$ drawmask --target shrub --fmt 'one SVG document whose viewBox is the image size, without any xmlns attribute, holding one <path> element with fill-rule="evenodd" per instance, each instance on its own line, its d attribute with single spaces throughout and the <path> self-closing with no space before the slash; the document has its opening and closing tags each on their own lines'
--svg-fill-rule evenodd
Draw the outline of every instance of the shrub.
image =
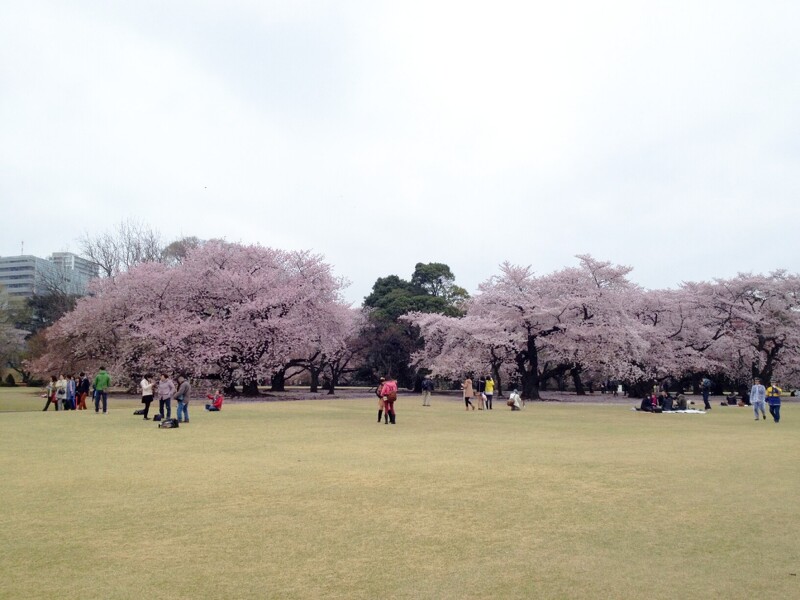
<svg viewBox="0 0 800 600">
<path fill-rule="evenodd" d="M 17 386 L 14 378 L 12 374 L 10 372 L 6 377 L 4 381 L 4 385 L 11 387 Z"/>
</svg>

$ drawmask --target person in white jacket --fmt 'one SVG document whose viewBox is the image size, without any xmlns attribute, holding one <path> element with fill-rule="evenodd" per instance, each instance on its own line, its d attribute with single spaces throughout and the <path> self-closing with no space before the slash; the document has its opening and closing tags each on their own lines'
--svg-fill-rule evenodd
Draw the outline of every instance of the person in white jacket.
<svg viewBox="0 0 800 600">
<path fill-rule="evenodd" d="M 516 388 L 510 395 L 508 400 L 507 405 L 510 406 L 512 411 L 517 411 L 521 410 L 522 405 L 523 405 L 521 397 Z"/>
<path fill-rule="evenodd" d="M 141 380 L 140 385 L 142 392 L 142 402 L 145 406 L 143 414 L 144 420 L 149 420 L 149 414 L 150 406 L 154 398 L 154 394 L 153 390 L 154 384 L 151 374 L 145 374 Z"/>
</svg>

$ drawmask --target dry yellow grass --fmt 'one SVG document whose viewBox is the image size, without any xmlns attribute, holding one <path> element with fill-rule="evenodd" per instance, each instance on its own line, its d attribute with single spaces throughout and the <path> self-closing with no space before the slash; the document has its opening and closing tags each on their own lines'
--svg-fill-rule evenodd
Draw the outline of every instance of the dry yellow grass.
<svg viewBox="0 0 800 600">
<path fill-rule="evenodd" d="M 636 414 L 622 406 L 535 404 L 519 414 L 503 410 L 465 413 L 456 401 L 434 401 L 433 408 L 422 408 L 416 397 L 400 397 L 397 426 L 377 424 L 373 401 L 352 400 L 229 405 L 219 414 L 205 413 L 199 400 L 190 405 L 190 425 L 167 432 L 130 414 L 133 403 L 109 413 L 0 413 L 0 502 L 0 596 L 11 598 L 560 598 L 799 597 L 800 537 L 797 405 L 785 405 L 783 423 L 755 422 L 747 409 L 719 408 L 704 416 Z"/>
</svg>

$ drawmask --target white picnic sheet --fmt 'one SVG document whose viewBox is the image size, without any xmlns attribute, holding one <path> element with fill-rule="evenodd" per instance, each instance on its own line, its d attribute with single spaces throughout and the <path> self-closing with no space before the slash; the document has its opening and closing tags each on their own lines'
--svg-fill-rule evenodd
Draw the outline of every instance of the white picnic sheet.
<svg viewBox="0 0 800 600">
<path fill-rule="evenodd" d="M 664 411 L 660 413 L 652 413 L 655 414 L 676 414 L 680 413 L 685 414 L 706 414 L 706 411 L 702 410 L 692 409 L 688 409 L 686 410 L 682 410 Z M 632 407 L 631 410 L 639 412 L 650 412 L 648 411 L 642 411 L 636 408 L 637 407 Z"/>
</svg>

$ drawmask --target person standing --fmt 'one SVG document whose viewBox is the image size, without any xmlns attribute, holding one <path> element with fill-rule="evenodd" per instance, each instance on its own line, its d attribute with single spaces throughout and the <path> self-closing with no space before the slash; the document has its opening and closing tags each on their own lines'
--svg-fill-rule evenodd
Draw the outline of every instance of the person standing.
<svg viewBox="0 0 800 600">
<path fill-rule="evenodd" d="M 750 402 L 753 407 L 755 416 L 755 420 L 758 420 L 759 412 L 760 409 L 764 421 L 766 418 L 765 404 L 766 390 L 762 384 L 760 378 L 754 378 L 754 384 L 751 388 L 750 393 Z"/>
<path fill-rule="evenodd" d="M 489 411 L 493 409 L 492 403 L 494 392 L 494 388 L 495 384 L 491 375 L 487 375 L 485 383 L 486 406 Z"/>
<path fill-rule="evenodd" d="M 423 401 L 422 406 L 425 407 L 425 406 L 429 407 L 431 406 L 430 401 L 431 396 L 434 389 L 434 385 L 430 375 L 426 375 L 422 382 L 422 389 Z"/>
<path fill-rule="evenodd" d="M 381 377 L 378 385 L 376 389 L 376 393 L 378 400 L 378 417 L 377 422 L 380 423 L 383 415 L 384 415 L 385 404 L 384 399 L 382 395 L 382 388 L 385 382 L 385 378 Z M 389 417 L 388 410 L 385 414 L 385 424 L 388 424 Z"/>
<path fill-rule="evenodd" d="M 90 390 L 91 384 L 83 371 L 79 375 L 77 389 L 77 410 L 86 410 L 86 398 Z"/>
<path fill-rule="evenodd" d="M 76 382 L 74 376 L 71 374 L 67 376 L 66 383 L 66 397 L 65 410 L 76 410 L 76 388 L 77 390 Z"/>
<path fill-rule="evenodd" d="M 712 382 L 708 377 L 704 377 L 701 384 L 702 388 L 702 394 L 704 405 L 705 410 L 710 410 L 711 406 L 709 400 L 711 390 Z"/>
<path fill-rule="evenodd" d="M 462 384 L 463 397 L 465 404 L 465 410 L 469 411 L 470 406 L 474 412 L 475 407 L 472 403 L 472 399 L 474 395 L 473 385 L 471 378 L 467 377 Z"/>
<path fill-rule="evenodd" d="M 769 411 L 772 416 L 775 423 L 780 423 L 780 413 L 782 389 L 777 386 L 777 381 L 773 379 L 771 385 L 766 390 L 766 399 L 769 405 Z"/>
<path fill-rule="evenodd" d="M 171 418 L 171 399 L 175 391 L 175 386 L 173 382 L 166 373 L 161 373 L 156 392 L 159 400 L 159 413 L 162 420 L 165 418 L 165 407 L 166 409 L 166 418 Z"/>
<path fill-rule="evenodd" d="M 149 410 L 154 397 L 153 390 L 154 384 L 152 380 L 152 375 L 146 373 L 141 380 L 140 385 L 142 392 L 142 402 L 145 406 L 143 416 L 143 420 L 149 420 Z"/>
<path fill-rule="evenodd" d="M 177 401 L 177 418 L 178 422 L 189 423 L 188 408 L 188 403 L 190 398 L 191 388 L 188 380 L 182 375 L 178 377 L 178 387 L 172 397 Z"/>
<path fill-rule="evenodd" d="M 392 425 L 396 424 L 396 416 L 394 408 L 394 404 L 397 399 L 398 386 L 396 381 L 392 379 L 388 379 L 383 381 L 380 387 L 380 391 L 384 404 L 385 412 L 388 417 L 389 421 Z"/>
<path fill-rule="evenodd" d="M 101 366 L 99 371 L 96 376 L 93 383 L 95 390 L 94 398 L 95 404 L 95 412 L 98 413 L 101 399 L 102 399 L 103 414 L 107 414 L 107 405 L 108 391 L 107 391 L 111 384 L 111 379 L 108 373 L 106 372 L 105 367 Z"/>
<path fill-rule="evenodd" d="M 56 393 L 56 400 L 57 404 L 56 409 L 60 405 L 63 410 L 68 410 L 67 399 L 67 380 L 64 374 L 59 374 L 58 380 L 57 380 L 55 385 Z"/>
</svg>

